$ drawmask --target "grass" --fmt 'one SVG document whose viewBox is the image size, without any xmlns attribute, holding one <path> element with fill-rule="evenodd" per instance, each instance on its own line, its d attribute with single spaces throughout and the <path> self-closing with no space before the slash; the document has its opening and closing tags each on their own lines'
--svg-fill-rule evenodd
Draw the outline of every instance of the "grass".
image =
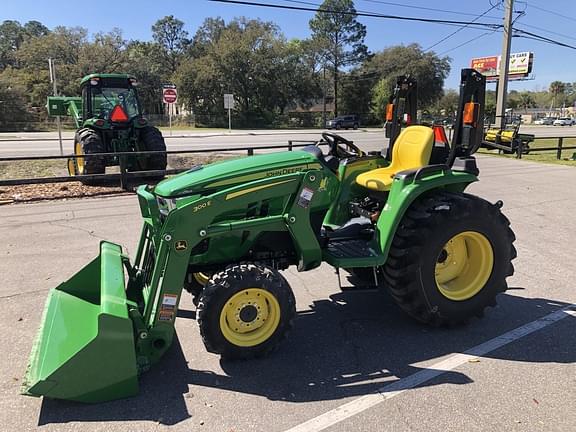
<svg viewBox="0 0 576 432">
<path fill-rule="evenodd" d="M 67 176 L 67 160 L 59 160 L 42 160 L 22 161 L 0 162 L 0 179 L 13 179 L 43 177 L 58 176 Z M 236 157 L 245 157 L 241 155 L 204 154 L 185 156 L 169 155 L 168 164 L 168 168 L 182 169 L 186 169 L 199 164 L 204 165 Z M 118 167 L 107 167 L 107 173 L 118 172 Z"/>
<path fill-rule="evenodd" d="M 57 160 L 42 160 L 22 161 L 0 162 L 0 179 L 12 179 L 40 177 L 67 175 L 67 161 L 62 159 Z"/>
</svg>

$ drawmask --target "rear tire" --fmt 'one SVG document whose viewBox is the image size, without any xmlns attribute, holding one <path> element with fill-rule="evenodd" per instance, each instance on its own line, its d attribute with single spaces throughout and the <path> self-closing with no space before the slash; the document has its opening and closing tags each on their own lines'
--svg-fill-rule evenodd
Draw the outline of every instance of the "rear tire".
<svg viewBox="0 0 576 432">
<path fill-rule="evenodd" d="M 144 151 L 153 151 L 164 152 L 152 155 L 148 155 L 141 158 L 141 165 L 144 170 L 166 170 L 167 165 L 166 144 L 160 130 L 155 127 L 147 126 L 140 131 L 140 140 Z M 159 178 L 165 177 L 162 174 Z"/>
<path fill-rule="evenodd" d="M 292 324 L 295 313 L 295 299 L 289 284 L 276 270 L 263 266 L 251 264 L 240 264 L 231 266 L 212 276 L 202 291 L 197 311 L 198 322 L 205 347 L 210 352 L 218 354 L 227 359 L 245 359 L 264 356 L 274 350 L 285 337 Z"/>
<path fill-rule="evenodd" d="M 468 194 L 442 192 L 420 199 L 409 208 L 396 231 L 384 270 L 384 277 L 392 297 L 403 310 L 418 321 L 435 326 L 462 324 L 473 316 L 482 317 L 485 307 L 496 305 L 496 296 L 507 289 L 506 278 L 515 272 L 511 261 L 517 256 L 513 243 L 515 238 L 507 218 L 500 212 L 499 207 L 477 197 Z"/>
<path fill-rule="evenodd" d="M 101 153 L 105 153 L 105 148 L 99 134 L 95 130 L 88 128 L 82 128 L 76 132 L 74 140 L 74 155 L 84 155 Z M 104 157 L 92 157 L 90 158 L 76 158 L 69 166 L 69 171 L 73 166 L 75 175 L 105 174 L 106 163 Z M 80 181 L 86 185 L 94 185 L 100 182 L 97 180 L 88 180 L 84 179 Z"/>
</svg>

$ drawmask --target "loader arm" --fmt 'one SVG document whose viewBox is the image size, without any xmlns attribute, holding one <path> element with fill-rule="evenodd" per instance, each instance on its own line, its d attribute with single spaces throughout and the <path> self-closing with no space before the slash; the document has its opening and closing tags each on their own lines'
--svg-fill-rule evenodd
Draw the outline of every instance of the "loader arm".
<svg viewBox="0 0 576 432">
<path fill-rule="evenodd" d="M 78 97 L 49 96 L 47 99 L 47 104 L 48 114 L 51 116 L 65 116 L 72 117 L 77 128 L 81 128 L 82 118 L 82 99 Z"/>
</svg>

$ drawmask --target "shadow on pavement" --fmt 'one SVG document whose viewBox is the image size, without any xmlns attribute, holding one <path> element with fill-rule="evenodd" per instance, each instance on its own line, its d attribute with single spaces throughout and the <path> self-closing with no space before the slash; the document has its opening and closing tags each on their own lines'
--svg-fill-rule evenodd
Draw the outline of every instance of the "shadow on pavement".
<svg viewBox="0 0 576 432">
<path fill-rule="evenodd" d="M 98 421 L 145 420 L 171 425 L 191 417 L 186 404 L 190 385 L 266 397 L 270 400 L 279 400 L 297 403 L 339 399 L 364 395 L 427 368 L 423 363 L 445 355 L 462 352 L 472 347 L 539 318 L 567 305 L 562 303 L 545 299 L 529 299 L 506 294 L 499 296 L 499 306 L 488 311 L 484 320 L 473 319 L 467 326 L 451 329 L 433 329 L 420 325 L 404 315 L 388 296 L 375 292 L 357 292 L 349 291 L 332 295 L 330 299 L 315 301 L 309 310 L 299 312 L 291 334 L 272 355 L 264 359 L 236 362 L 220 361 L 225 374 L 189 368 L 177 338 L 162 362 L 142 377 L 140 394 L 134 398 L 95 405 L 87 405 L 44 399 L 38 425 L 76 421 Z M 563 350 L 536 350 L 532 344 L 519 344 L 513 349 L 502 348 L 489 354 L 491 358 L 524 362 L 561 363 L 576 362 L 576 341 L 565 340 L 566 344 Z M 448 372 L 420 386 L 454 384 L 463 385 L 473 381 L 460 371 Z M 560 322 L 575 324 L 574 317 L 568 317 Z M 193 313 L 183 311 L 183 318 L 193 318 Z M 539 337 L 537 333 L 526 337 Z"/>
</svg>

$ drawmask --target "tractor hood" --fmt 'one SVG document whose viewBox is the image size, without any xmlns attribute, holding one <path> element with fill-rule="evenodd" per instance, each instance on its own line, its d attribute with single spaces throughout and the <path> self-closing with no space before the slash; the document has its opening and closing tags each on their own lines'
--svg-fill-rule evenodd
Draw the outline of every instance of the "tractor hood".
<svg viewBox="0 0 576 432">
<path fill-rule="evenodd" d="M 184 196 L 199 193 L 205 194 L 232 187 L 244 183 L 269 177 L 278 176 L 300 171 L 305 171 L 309 169 L 317 169 L 321 167 L 319 160 L 312 154 L 304 151 L 285 151 L 273 153 L 239 158 L 211 164 L 204 166 L 197 166 L 172 178 L 160 182 L 154 189 L 155 194 L 164 198 Z"/>
</svg>

